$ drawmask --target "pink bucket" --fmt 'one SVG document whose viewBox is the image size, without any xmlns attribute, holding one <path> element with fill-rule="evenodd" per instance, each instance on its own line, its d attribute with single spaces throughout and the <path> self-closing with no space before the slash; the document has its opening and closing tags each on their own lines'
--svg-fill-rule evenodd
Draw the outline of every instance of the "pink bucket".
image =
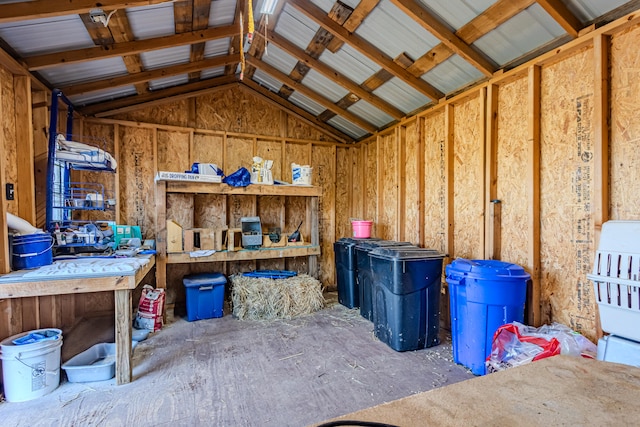
<svg viewBox="0 0 640 427">
<path fill-rule="evenodd" d="M 371 228 L 374 221 L 352 221 L 353 237 L 358 238 L 369 238 L 371 235 Z"/>
</svg>

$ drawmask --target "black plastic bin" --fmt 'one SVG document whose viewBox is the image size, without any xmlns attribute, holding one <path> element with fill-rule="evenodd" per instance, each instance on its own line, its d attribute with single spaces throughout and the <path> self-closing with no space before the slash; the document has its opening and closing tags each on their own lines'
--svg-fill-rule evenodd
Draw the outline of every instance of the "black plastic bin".
<svg viewBox="0 0 640 427">
<path fill-rule="evenodd" d="M 349 308 L 356 308 L 360 306 L 359 288 L 357 280 L 357 266 L 355 256 L 355 248 L 357 244 L 367 241 L 371 242 L 381 240 L 376 238 L 342 238 L 334 243 L 334 247 L 336 271 L 336 277 L 339 303 Z"/>
<path fill-rule="evenodd" d="M 371 321 L 372 319 L 372 300 L 371 293 L 373 278 L 371 272 L 371 264 L 369 254 L 372 250 L 380 247 L 409 246 L 415 247 L 409 242 L 401 242 L 389 240 L 380 240 L 376 241 L 366 241 L 358 243 L 355 248 L 355 252 L 359 298 L 361 316 Z"/>
<path fill-rule="evenodd" d="M 442 266 L 444 255 L 435 250 L 404 247 L 382 247 L 371 251 L 370 255 L 373 278 L 373 322 L 376 337 L 397 351 L 410 351 L 439 345 L 439 309 L 441 285 Z"/>
</svg>

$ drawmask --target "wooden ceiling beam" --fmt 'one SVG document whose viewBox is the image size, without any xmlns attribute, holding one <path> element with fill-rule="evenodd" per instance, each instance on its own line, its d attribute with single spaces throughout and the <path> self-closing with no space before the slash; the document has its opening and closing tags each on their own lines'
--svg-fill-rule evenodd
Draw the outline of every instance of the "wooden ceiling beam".
<svg viewBox="0 0 640 427">
<path fill-rule="evenodd" d="M 69 96 L 76 95 L 118 87 L 142 83 L 157 79 L 195 72 L 210 68 L 218 67 L 233 63 L 237 63 L 240 58 L 240 54 L 236 54 L 212 58 L 195 62 L 162 68 L 116 77 L 101 80 L 97 80 L 80 84 L 73 84 L 60 88 L 65 95 Z"/>
<path fill-rule="evenodd" d="M 110 46 L 87 48 L 41 55 L 28 57 L 23 59 L 28 69 L 32 71 L 65 64 L 76 63 L 127 55 L 131 55 L 147 51 L 192 44 L 232 36 L 239 30 L 236 25 L 228 25 L 180 34 L 141 40 L 116 43 Z"/>
<path fill-rule="evenodd" d="M 168 0 L 132 0 L 128 1 L 118 0 L 102 0 L 98 2 L 94 0 L 32 0 L 32 1 L 8 3 L 0 5 L 0 23 L 4 23 L 42 18 L 49 18 L 68 15 L 88 13 L 93 9 L 99 8 L 112 10 L 132 7 L 153 5 L 166 2 Z"/>
<path fill-rule="evenodd" d="M 193 19 L 192 30 L 202 30 L 208 27 L 209 18 L 211 6 L 211 0 L 193 0 L 193 14 L 192 12 Z M 204 59 L 205 46 L 205 42 L 192 44 L 191 47 L 190 62 L 197 62 Z M 200 79 L 200 71 L 189 73 L 189 81 L 195 81 Z"/>
<path fill-rule="evenodd" d="M 87 116 L 105 117 L 114 115 L 123 112 L 126 108 L 128 112 L 134 109 L 146 107 L 151 103 L 163 103 L 187 98 L 222 89 L 227 85 L 238 81 L 234 76 L 223 76 L 191 83 L 175 86 L 169 88 L 158 90 L 141 95 L 128 96 L 111 101 L 95 103 L 85 107 L 80 107 L 76 110 Z"/>
<path fill-rule="evenodd" d="M 304 63 L 326 77 L 334 81 L 360 98 L 363 99 L 398 120 L 406 115 L 403 112 L 355 83 L 339 72 L 307 54 L 301 49 L 281 36 L 275 33 L 267 34 L 268 41 L 281 48 L 300 61 Z"/>
<path fill-rule="evenodd" d="M 264 99 L 287 111 L 287 113 L 292 114 L 315 128 L 340 142 L 346 143 L 353 142 L 353 138 L 343 133 L 337 129 L 327 124 L 308 112 L 264 87 L 251 80 L 243 80 L 239 87 L 245 87 L 259 95 Z"/>
<path fill-rule="evenodd" d="M 538 0 L 537 3 L 573 38 L 578 37 L 578 33 L 582 28 L 582 24 L 579 20 L 567 7 L 561 0 Z"/>
<path fill-rule="evenodd" d="M 347 20 L 342 25 L 348 32 L 354 32 L 375 7 L 376 7 L 380 0 L 361 0 L 355 8 Z M 333 53 L 335 53 L 343 46 L 344 42 L 338 38 L 334 37 L 332 41 L 327 45 L 327 49 Z"/>
<path fill-rule="evenodd" d="M 348 120 L 365 130 L 371 133 L 377 132 L 377 127 L 367 121 L 352 113 L 337 106 L 331 101 L 320 94 L 295 81 L 285 74 L 268 64 L 262 61 L 247 55 L 246 62 L 263 71 L 295 90 L 311 99 L 321 105 Z"/>
<path fill-rule="evenodd" d="M 487 76 L 491 76 L 496 71 L 498 67 L 490 58 L 474 49 L 466 43 L 437 18 L 414 0 L 391 0 L 391 2 L 433 35 L 455 53 L 471 64 Z"/>
<path fill-rule="evenodd" d="M 325 14 L 319 7 L 307 0 L 288 0 L 288 4 L 296 9 L 346 43 L 386 70 L 393 74 L 424 95 L 436 101 L 445 95 L 434 87 L 425 81 L 417 77 L 393 62 L 391 58 L 372 44 L 355 34 L 351 33 L 336 23 Z"/>
</svg>

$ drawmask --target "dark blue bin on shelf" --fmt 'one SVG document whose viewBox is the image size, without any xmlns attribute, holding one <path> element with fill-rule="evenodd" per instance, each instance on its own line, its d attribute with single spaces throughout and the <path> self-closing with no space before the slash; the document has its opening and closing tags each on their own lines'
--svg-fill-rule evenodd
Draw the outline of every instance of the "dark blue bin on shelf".
<svg viewBox="0 0 640 427">
<path fill-rule="evenodd" d="M 377 240 L 367 239 L 370 241 L 365 241 L 358 243 L 355 247 L 356 270 L 360 308 L 360 312 L 361 316 L 371 321 L 373 308 L 372 301 L 372 288 L 373 278 L 371 268 L 371 263 L 369 255 L 372 250 L 381 247 L 406 246 L 412 246 L 411 242 L 401 242 L 389 240 Z"/>
<path fill-rule="evenodd" d="M 356 308 L 360 306 L 359 288 L 357 280 L 357 266 L 355 252 L 356 245 L 363 242 L 371 242 L 381 240 L 376 238 L 340 238 L 334 245 L 336 272 L 336 278 L 339 303 L 349 308 Z"/>
<path fill-rule="evenodd" d="M 372 250 L 370 254 L 373 282 L 372 292 L 373 300 L 372 318 L 376 337 L 397 351 L 415 350 L 439 345 L 439 311 L 443 255 L 435 250 L 406 246 L 396 247 L 382 247 Z"/>
<path fill-rule="evenodd" d="M 226 279 L 224 275 L 220 273 L 202 273 L 183 277 L 183 283 L 185 287 L 186 295 L 187 321 L 193 321 L 212 318 L 218 318 L 223 316 L 223 310 Z"/>
<path fill-rule="evenodd" d="M 516 321 L 523 323 L 527 284 L 531 276 L 519 265 L 493 260 L 471 260 L 460 258 L 445 267 L 446 279 L 449 286 L 451 319 L 451 329 L 454 361 L 467 367 L 476 375 L 486 374 L 485 362 L 490 353 L 494 333 L 502 325 Z"/>
</svg>

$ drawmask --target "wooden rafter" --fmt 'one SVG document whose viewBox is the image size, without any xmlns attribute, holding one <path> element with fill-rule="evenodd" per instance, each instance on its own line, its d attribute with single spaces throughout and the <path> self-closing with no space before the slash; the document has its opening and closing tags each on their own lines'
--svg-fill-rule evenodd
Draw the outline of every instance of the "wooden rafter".
<svg viewBox="0 0 640 427">
<path fill-rule="evenodd" d="M 80 84 L 74 84 L 59 88 L 68 96 L 77 95 L 105 89 L 130 85 L 134 85 L 157 79 L 190 73 L 199 71 L 204 69 L 218 67 L 233 63 L 237 63 L 240 57 L 238 54 L 223 56 L 199 61 L 162 68 L 116 77 L 101 80 L 97 80 Z"/>
<path fill-rule="evenodd" d="M 377 127 L 367 121 L 352 113 L 339 107 L 329 100 L 320 94 L 306 87 L 300 83 L 295 81 L 285 74 L 268 64 L 253 57 L 246 55 L 247 62 L 253 66 L 261 70 L 323 106 L 350 121 L 368 132 L 373 133 L 377 130 Z"/>
<path fill-rule="evenodd" d="M 391 2 L 413 19 L 424 28 L 436 37 L 450 49 L 478 69 L 487 76 L 491 76 L 498 66 L 485 55 L 475 50 L 461 39 L 437 18 L 414 0 L 391 0 Z"/>
<path fill-rule="evenodd" d="M 582 24 L 579 20 L 567 7 L 561 0 L 538 0 L 537 2 L 558 24 L 562 26 L 565 31 L 574 38 L 577 38 L 579 32 L 582 28 Z"/>
<path fill-rule="evenodd" d="M 404 113 L 395 107 L 371 93 L 370 91 L 358 85 L 336 70 L 315 59 L 291 42 L 275 33 L 272 33 L 267 36 L 269 42 L 281 48 L 297 59 L 321 74 L 337 83 L 354 94 L 360 99 L 364 99 L 371 104 L 397 119 L 403 117 Z"/>
<path fill-rule="evenodd" d="M 104 117 L 123 112 L 123 109 L 136 108 L 141 108 L 151 102 L 167 102 L 194 96 L 223 88 L 223 86 L 237 81 L 235 76 L 223 76 L 191 83 L 175 86 L 165 89 L 158 90 L 145 94 L 125 97 L 114 100 L 95 104 L 79 109 L 79 112 L 87 116 Z"/>
<path fill-rule="evenodd" d="M 351 33 L 336 23 L 326 15 L 323 11 L 308 0 L 289 0 L 288 4 L 296 9 L 343 41 L 389 72 L 393 74 L 426 96 L 434 100 L 442 98 L 444 94 L 428 83 L 416 77 L 395 63 L 383 52 L 372 44 L 355 34 Z"/>
<path fill-rule="evenodd" d="M 239 29 L 235 26 L 230 25 L 185 33 L 136 41 L 117 43 L 111 46 L 87 48 L 28 57 L 23 60 L 31 71 L 59 65 L 82 62 L 126 55 L 131 55 L 147 51 L 197 43 L 232 36 Z"/>
<path fill-rule="evenodd" d="M 132 0 L 128 1 L 116 0 L 102 0 L 98 2 L 94 0 L 33 0 L 33 1 L 10 3 L 0 5 L 0 23 L 3 23 L 42 18 L 48 18 L 67 15 L 87 13 L 94 9 L 99 8 L 112 10 L 138 6 L 144 6 L 163 3 L 168 0 Z"/>
<path fill-rule="evenodd" d="M 361 0 L 347 19 L 342 25 L 348 32 L 354 32 L 374 8 L 376 7 L 380 0 Z M 337 38 L 333 38 L 333 40 L 327 45 L 327 49 L 334 53 L 340 49 L 344 43 L 343 41 Z"/>
<path fill-rule="evenodd" d="M 209 17 L 211 6 L 211 0 L 193 0 L 193 25 L 192 30 L 202 30 L 208 28 Z M 191 47 L 190 62 L 197 62 L 204 59 L 205 46 L 205 42 L 192 44 Z M 200 77 L 200 71 L 189 73 L 189 81 L 197 81 Z"/>
</svg>

